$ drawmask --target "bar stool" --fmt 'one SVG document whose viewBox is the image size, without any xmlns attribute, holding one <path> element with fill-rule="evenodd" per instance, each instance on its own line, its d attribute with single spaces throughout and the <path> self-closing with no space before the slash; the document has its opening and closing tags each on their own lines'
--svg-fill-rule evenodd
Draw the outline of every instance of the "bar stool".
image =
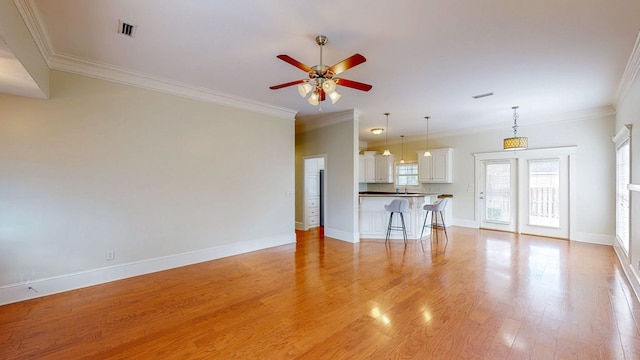
<svg viewBox="0 0 640 360">
<path fill-rule="evenodd" d="M 403 236 L 404 242 L 406 245 L 407 239 L 406 229 L 403 214 L 403 212 L 408 211 L 409 203 L 407 199 L 394 199 L 389 205 L 385 205 L 385 209 L 390 213 L 388 226 L 386 236 L 385 245 L 389 239 L 391 230 L 403 231 Z M 395 213 L 399 213 L 401 222 L 401 226 L 399 225 L 393 225 L 392 222 L 393 216 Z"/>
<path fill-rule="evenodd" d="M 448 236 L 444 219 L 443 212 L 448 202 L 449 198 L 444 198 L 437 201 L 432 204 L 424 204 L 423 208 L 426 212 L 422 230 L 421 232 L 420 239 L 422 239 L 424 230 L 426 227 L 430 227 L 430 230 L 433 231 L 435 225 L 436 241 L 436 245 L 438 242 L 438 220 L 437 216 L 439 212 L 442 222 L 441 226 L 443 227 L 447 243 L 448 243 Z M 429 217 L 429 213 L 431 213 L 431 223 L 427 226 L 427 218 Z"/>
</svg>

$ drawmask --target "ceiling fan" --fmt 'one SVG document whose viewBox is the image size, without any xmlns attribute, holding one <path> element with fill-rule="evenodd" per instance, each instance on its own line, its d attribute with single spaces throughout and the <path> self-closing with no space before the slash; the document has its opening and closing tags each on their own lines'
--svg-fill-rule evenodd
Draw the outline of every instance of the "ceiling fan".
<svg viewBox="0 0 640 360">
<path fill-rule="evenodd" d="M 269 87 L 270 89 L 275 90 L 290 86 L 297 85 L 299 94 L 304 97 L 311 92 L 311 94 L 307 100 L 311 105 L 318 105 L 325 100 L 328 95 L 334 105 L 340 99 L 341 95 L 335 91 L 337 85 L 348 87 L 363 91 L 369 91 L 372 87 L 372 85 L 362 83 L 338 77 L 339 74 L 366 61 L 366 58 L 360 54 L 355 54 L 348 58 L 330 67 L 323 64 L 322 53 L 323 46 L 327 43 L 327 37 L 323 35 L 318 35 L 315 40 L 320 47 L 320 64 L 310 67 L 298 61 L 287 55 L 282 54 L 276 57 L 308 73 L 309 79 L 303 79 Z"/>
</svg>

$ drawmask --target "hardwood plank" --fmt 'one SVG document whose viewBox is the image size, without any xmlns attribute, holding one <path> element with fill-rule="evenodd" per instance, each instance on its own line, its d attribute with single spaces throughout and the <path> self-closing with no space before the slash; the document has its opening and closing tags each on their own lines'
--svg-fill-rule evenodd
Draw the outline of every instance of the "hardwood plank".
<svg viewBox="0 0 640 360">
<path fill-rule="evenodd" d="M 297 243 L 151 274 L 0 307 L 0 354 L 7 359 L 97 358 L 101 359 L 150 358 L 177 359 L 298 359 L 321 358 L 344 359 L 394 358 L 421 359 L 640 359 L 640 306 L 621 270 L 611 247 L 499 232 L 450 227 L 448 247 L 418 242 L 385 244 L 381 241 L 367 240 L 352 244 L 324 237 L 321 229 L 297 233 Z"/>
</svg>

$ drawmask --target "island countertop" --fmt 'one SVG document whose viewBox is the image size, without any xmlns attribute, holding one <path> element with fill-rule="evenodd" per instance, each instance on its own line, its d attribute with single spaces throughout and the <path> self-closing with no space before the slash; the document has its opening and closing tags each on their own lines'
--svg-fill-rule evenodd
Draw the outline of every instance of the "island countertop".
<svg viewBox="0 0 640 360">
<path fill-rule="evenodd" d="M 407 193 L 401 192 L 397 193 L 393 192 L 382 192 L 368 191 L 363 192 L 359 192 L 359 197 L 423 197 L 428 196 L 441 195 L 441 193 Z"/>
</svg>

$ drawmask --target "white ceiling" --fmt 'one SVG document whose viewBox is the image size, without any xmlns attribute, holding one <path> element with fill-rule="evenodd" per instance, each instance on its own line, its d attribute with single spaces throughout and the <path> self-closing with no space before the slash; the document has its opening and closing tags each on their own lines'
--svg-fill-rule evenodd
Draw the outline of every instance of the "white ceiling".
<svg viewBox="0 0 640 360">
<path fill-rule="evenodd" d="M 436 134 L 501 129 L 508 135 L 512 121 L 512 106 L 520 105 L 520 124 L 523 129 L 532 124 L 573 119 L 612 111 L 624 73 L 640 28 L 640 1 L 636 0 L 430 0 L 394 1 L 382 0 L 320 1 L 286 0 L 273 1 L 251 0 L 218 1 L 204 0 L 17 0 L 31 9 L 41 40 L 40 46 L 50 67 L 55 68 L 64 59 L 66 71 L 77 64 L 77 69 L 102 68 L 128 76 L 165 81 L 298 112 L 299 120 L 319 112 L 299 96 L 295 86 L 271 91 L 269 86 L 306 78 L 304 72 L 276 58 L 277 54 L 286 54 L 311 67 L 319 63 L 319 49 L 314 40 L 317 34 L 327 35 L 328 43 L 324 48 L 324 63 L 331 65 L 359 52 L 368 60 L 340 75 L 345 78 L 374 85 L 370 93 L 339 87 L 342 98 L 336 105 L 327 100 L 322 105 L 323 114 L 355 108 L 360 110 L 360 135 L 362 142 L 381 139 L 371 135 L 368 129 L 385 126 L 384 112 L 389 112 L 389 138 L 423 136 L 426 128 L 424 116 L 431 115 L 430 130 Z M 119 19 L 137 25 L 134 39 L 117 33 Z M 471 96 L 493 91 L 494 96 L 476 100 Z"/>
</svg>

